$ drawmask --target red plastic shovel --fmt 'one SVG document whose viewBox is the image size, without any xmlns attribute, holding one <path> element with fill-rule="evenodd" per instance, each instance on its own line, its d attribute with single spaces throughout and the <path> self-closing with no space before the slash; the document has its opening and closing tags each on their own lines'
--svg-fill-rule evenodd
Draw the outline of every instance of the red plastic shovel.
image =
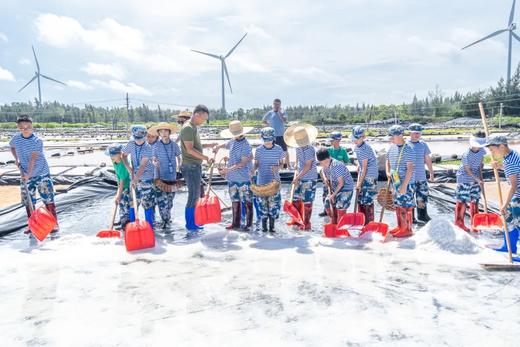
<svg viewBox="0 0 520 347">
<path fill-rule="evenodd" d="M 368 232 L 374 232 L 381 233 L 385 238 L 385 240 L 388 233 L 389 228 L 388 224 L 382 222 L 384 214 L 385 209 L 387 205 L 386 203 L 385 203 L 381 205 L 382 207 L 380 215 L 379 222 L 372 221 L 368 223 L 368 224 L 364 226 L 360 235 L 360 236 L 365 233 Z M 388 180 L 386 188 L 386 191 L 389 191 L 391 183 L 391 182 L 392 181 Z"/>
<path fill-rule="evenodd" d="M 482 194 L 484 202 L 484 213 L 479 213 L 475 214 L 472 220 L 472 229 L 477 230 L 502 230 L 504 225 L 503 226 L 503 221 L 500 215 L 493 213 L 488 213 L 487 201 L 485 191 L 484 185 L 482 185 Z"/>
<path fill-rule="evenodd" d="M 357 208 L 358 196 L 359 191 L 356 189 L 355 199 L 354 212 L 352 213 L 347 213 L 342 216 L 339 220 L 337 226 L 337 230 L 352 230 L 356 229 L 361 230 L 365 224 L 365 216 L 363 213 L 357 212 Z"/>
<path fill-rule="evenodd" d="M 121 235 L 120 231 L 114 230 L 113 229 L 114 224 L 118 207 L 117 203 L 115 203 L 115 205 L 113 209 L 111 223 L 108 229 L 104 229 L 99 231 L 96 236 L 100 238 L 112 238 L 112 237 L 116 238 L 120 238 L 122 236 Z"/>
<path fill-rule="evenodd" d="M 131 191 L 135 213 L 135 222 L 128 223 L 125 228 L 125 244 L 127 251 L 133 251 L 142 249 L 151 248 L 155 247 L 155 235 L 152 228 L 148 222 L 139 220 L 138 213 L 138 207 L 135 194 L 135 191 L 132 186 Z"/>
<path fill-rule="evenodd" d="M 283 207 L 283 211 L 290 215 L 290 216 L 294 221 L 300 225 L 303 225 L 304 223 L 301 215 L 297 208 L 293 205 L 293 200 L 295 188 L 296 188 L 294 184 L 291 187 L 290 196 L 289 200 L 285 200 L 284 203 Z"/>
</svg>

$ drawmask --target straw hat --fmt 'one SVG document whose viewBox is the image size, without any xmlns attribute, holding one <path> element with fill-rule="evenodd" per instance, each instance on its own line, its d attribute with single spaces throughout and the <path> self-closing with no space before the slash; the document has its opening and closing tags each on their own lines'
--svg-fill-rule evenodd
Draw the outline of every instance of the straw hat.
<svg viewBox="0 0 520 347">
<path fill-rule="evenodd" d="M 284 134 L 284 139 L 287 145 L 291 147 L 303 147 L 312 144 L 316 139 L 318 135 L 318 129 L 312 125 L 303 123 L 299 123 L 292 126 L 287 129 Z"/>
<path fill-rule="evenodd" d="M 170 130 L 171 133 L 176 132 L 179 130 L 178 126 L 171 124 L 163 122 L 155 126 L 153 126 L 148 129 L 148 133 L 155 136 L 158 136 L 158 131 L 163 129 Z"/>
<path fill-rule="evenodd" d="M 191 112 L 187 111 L 182 111 L 178 114 L 180 115 L 177 115 L 177 119 L 184 118 L 182 119 L 187 119 L 191 118 Z"/>
<path fill-rule="evenodd" d="M 254 127 L 243 127 L 240 121 L 238 120 L 234 120 L 229 123 L 229 128 L 222 131 L 221 130 L 220 136 L 224 138 L 233 138 L 241 136 L 246 134 L 252 131 Z"/>
</svg>

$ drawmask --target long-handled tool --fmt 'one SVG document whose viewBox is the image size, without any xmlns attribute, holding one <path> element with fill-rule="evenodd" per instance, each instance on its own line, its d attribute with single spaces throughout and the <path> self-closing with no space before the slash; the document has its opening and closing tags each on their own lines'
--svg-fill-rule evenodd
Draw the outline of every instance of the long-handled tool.
<svg viewBox="0 0 520 347">
<path fill-rule="evenodd" d="M 337 221 L 335 221 L 335 214 L 334 207 L 332 201 L 329 201 L 329 210 L 330 218 L 330 222 L 323 225 L 324 236 L 330 238 L 341 236 L 349 236 L 348 231 L 344 230 L 338 233 L 337 228 Z M 328 181 L 324 176 L 323 171 L 324 170 L 320 170 L 319 173 L 321 177 L 322 181 L 324 185 L 326 184 L 330 192 L 332 192 L 332 189 Z"/>
<path fill-rule="evenodd" d="M 35 209 L 33 204 L 31 195 L 30 195 L 27 183 L 23 178 L 23 171 L 21 167 L 19 167 L 20 174 L 20 178 L 23 182 L 23 186 L 27 200 L 30 215 L 28 219 L 28 223 L 29 229 L 32 233 L 34 237 L 42 242 L 55 227 L 57 223 L 56 219 L 53 214 L 49 212 L 46 208 L 42 206 Z"/>
<path fill-rule="evenodd" d="M 342 216 L 339 220 L 337 226 L 337 230 L 354 230 L 356 229 L 361 231 L 365 224 L 365 216 L 362 212 L 357 212 L 358 199 L 359 191 L 357 188 L 355 191 L 354 213 L 347 213 Z"/>
<path fill-rule="evenodd" d="M 385 210 L 387 206 L 387 205 L 386 201 L 385 203 L 381 204 L 381 210 L 379 220 L 378 222 L 372 221 L 365 225 L 362 230 L 362 234 L 368 232 L 377 232 L 382 234 L 385 238 L 385 240 L 388 233 L 388 231 L 389 227 L 387 223 L 382 222 Z M 390 179 L 389 179 L 386 186 L 386 191 L 389 191 L 391 183 Z"/>
<path fill-rule="evenodd" d="M 114 230 L 113 228 L 115 221 L 118 205 L 119 204 L 115 203 L 112 212 L 111 222 L 109 227 L 108 229 L 104 229 L 99 231 L 96 236 L 102 238 L 112 238 L 112 237 L 116 238 L 120 238 L 122 236 L 121 235 L 120 231 Z"/>
<path fill-rule="evenodd" d="M 491 270 L 520 271 L 520 264 L 515 264 L 513 260 L 509 235 L 507 223 L 506 219 L 504 215 L 501 210 L 501 216 L 503 224 L 503 230 L 507 247 L 508 252 L 509 264 L 499 263 L 482 263 L 480 264 L 484 269 Z M 493 169 L 498 192 L 500 207 L 503 203 L 503 198 L 499 175 L 498 170 L 494 167 Z M 481 101 L 479 104 L 479 108 L 485 132 L 488 139 L 490 135 L 488 127 L 485 112 Z M 491 152 L 492 159 L 495 161 L 493 153 Z"/>
<path fill-rule="evenodd" d="M 487 200 L 485 192 L 485 186 L 483 183 L 481 187 L 482 189 L 482 195 L 484 203 L 484 213 L 478 213 L 473 216 L 472 223 L 472 229 L 481 230 L 483 229 L 486 230 L 494 229 L 498 230 L 502 230 L 504 226 L 500 215 L 493 213 L 488 213 L 488 209 Z"/>
<path fill-rule="evenodd" d="M 300 213 L 297 208 L 293 205 L 294 191 L 295 193 L 296 186 L 292 183 L 291 188 L 289 200 L 285 200 L 284 203 L 283 207 L 283 211 L 289 214 L 290 216 L 297 224 L 302 225 L 304 224 L 303 219 Z"/>
<path fill-rule="evenodd" d="M 151 248 L 155 247 L 155 235 L 153 231 L 152 226 L 146 221 L 139 220 L 138 206 L 136 196 L 135 189 L 131 186 L 130 188 L 132 197 L 133 205 L 135 213 L 135 221 L 127 224 L 125 228 L 125 244 L 127 251 L 133 251 L 142 249 Z"/>
</svg>

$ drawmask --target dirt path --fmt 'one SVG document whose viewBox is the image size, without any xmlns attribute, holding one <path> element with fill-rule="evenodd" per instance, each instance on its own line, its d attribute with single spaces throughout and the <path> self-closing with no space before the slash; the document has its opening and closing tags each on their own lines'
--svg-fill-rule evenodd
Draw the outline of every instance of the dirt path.
<svg viewBox="0 0 520 347">
<path fill-rule="evenodd" d="M 0 208 L 3 208 L 20 202 L 20 190 L 19 186 L 0 186 Z M 67 185 L 55 185 L 55 189 L 64 189 L 68 187 Z"/>
</svg>

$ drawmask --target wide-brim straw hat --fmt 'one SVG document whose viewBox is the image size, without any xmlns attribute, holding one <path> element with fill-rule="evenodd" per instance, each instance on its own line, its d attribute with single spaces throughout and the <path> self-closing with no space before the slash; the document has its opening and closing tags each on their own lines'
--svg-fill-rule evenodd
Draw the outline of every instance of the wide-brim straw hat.
<svg viewBox="0 0 520 347">
<path fill-rule="evenodd" d="M 317 139 L 318 133 L 318 129 L 312 125 L 303 123 L 299 123 L 292 126 L 287 129 L 284 134 L 284 140 L 287 145 L 291 147 L 297 148 L 306 146 L 311 144 Z"/>
<path fill-rule="evenodd" d="M 187 119 L 191 118 L 191 112 L 187 111 L 182 111 L 177 115 L 177 119 L 183 118 L 181 119 Z"/>
<path fill-rule="evenodd" d="M 220 132 L 220 136 L 224 138 L 233 138 L 241 136 L 246 134 L 252 131 L 254 127 L 243 127 L 240 121 L 236 120 L 230 122 L 228 128 L 229 129 L 225 129 Z"/>
<path fill-rule="evenodd" d="M 153 126 L 148 129 L 148 133 L 155 136 L 159 136 L 158 131 L 161 130 L 170 130 L 171 133 L 176 132 L 179 130 L 179 127 L 176 125 L 163 122 L 155 126 Z"/>
</svg>

